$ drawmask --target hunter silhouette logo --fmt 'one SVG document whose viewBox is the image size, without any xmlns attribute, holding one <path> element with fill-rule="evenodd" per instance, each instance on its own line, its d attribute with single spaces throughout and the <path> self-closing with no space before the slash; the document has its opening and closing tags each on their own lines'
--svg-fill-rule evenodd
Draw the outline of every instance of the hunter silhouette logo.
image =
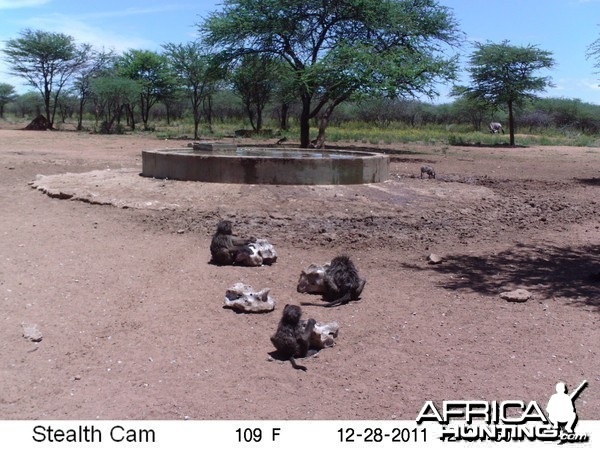
<svg viewBox="0 0 600 450">
<path fill-rule="evenodd" d="M 546 409 L 548 414 L 548 418 L 555 428 L 559 428 L 560 424 L 564 424 L 564 431 L 569 434 L 574 434 L 573 430 L 578 418 L 576 412 L 574 402 L 576 398 L 587 384 L 587 380 L 584 380 L 571 395 L 567 394 L 567 388 L 565 383 L 560 382 L 556 384 L 556 393 L 551 396 Z"/>
<path fill-rule="evenodd" d="M 588 442 L 590 438 L 588 434 L 575 434 L 574 429 L 578 419 L 575 407 L 575 400 L 587 385 L 586 379 L 569 394 L 565 383 L 560 382 L 555 385 L 556 393 L 550 396 L 545 412 L 536 401 L 525 402 L 521 400 L 492 401 L 478 400 L 443 400 L 441 407 L 436 406 L 433 401 L 426 401 L 416 419 L 418 425 L 424 422 L 436 422 L 442 426 L 440 440 L 445 441 L 536 441 Z"/>
</svg>

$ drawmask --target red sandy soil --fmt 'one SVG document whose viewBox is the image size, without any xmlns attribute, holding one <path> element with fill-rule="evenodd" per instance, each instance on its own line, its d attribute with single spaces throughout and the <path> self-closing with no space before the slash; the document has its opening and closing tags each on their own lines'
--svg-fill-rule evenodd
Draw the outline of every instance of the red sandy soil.
<svg viewBox="0 0 600 450">
<path fill-rule="evenodd" d="M 545 406 L 559 380 L 573 388 L 586 378 L 590 384 L 575 401 L 579 419 L 600 419 L 600 221 L 600 149 L 556 147 L 501 148 L 430 146 L 380 146 L 374 150 L 393 151 L 389 182 L 357 186 L 278 186 L 212 184 L 141 178 L 141 149 L 183 146 L 188 142 L 164 142 L 149 136 L 102 136 L 71 132 L 37 132 L 17 130 L 4 124 L 0 136 L 0 419 L 414 419 L 426 400 L 476 399 L 537 401 Z M 304 317 L 323 322 L 337 321 L 341 328 L 335 346 L 302 361 L 308 372 L 294 370 L 289 363 L 273 359 L 271 340 L 285 303 L 303 304 Z M 360 301 L 333 308 L 322 308 L 320 298 L 295 292 L 300 271 L 311 263 L 325 263 L 340 254 L 349 254 L 368 283 Z M 280 256 L 275 265 L 253 268 L 208 265 L 210 238 L 219 219 L 232 219 L 235 234 L 269 239 Z M 237 282 L 270 288 L 278 308 L 271 314 L 245 315 L 222 308 L 225 290 Z M 506 302 L 498 294 L 517 288 L 529 289 L 533 297 L 525 303 Z M 38 344 L 23 337 L 23 325 L 36 325 L 43 338 Z M 421 164 L 435 165 L 437 180 L 418 178 Z M 430 252 L 444 257 L 440 265 L 426 264 Z"/>
</svg>

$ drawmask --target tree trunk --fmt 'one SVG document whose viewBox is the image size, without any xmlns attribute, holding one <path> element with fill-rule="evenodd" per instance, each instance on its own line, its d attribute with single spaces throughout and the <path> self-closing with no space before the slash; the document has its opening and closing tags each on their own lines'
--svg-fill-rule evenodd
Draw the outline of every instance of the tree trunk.
<svg viewBox="0 0 600 450">
<path fill-rule="evenodd" d="M 83 95 L 80 100 L 79 105 L 78 118 L 77 131 L 80 131 L 84 128 L 82 127 L 83 113 L 85 102 Z"/>
<path fill-rule="evenodd" d="M 281 107 L 280 126 L 281 130 L 287 131 L 288 129 L 288 122 L 289 104 L 285 103 L 282 103 Z"/>
<path fill-rule="evenodd" d="M 508 101 L 509 123 L 510 141 L 510 145 L 513 146 L 515 145 L 515 138 L 514 121 L 513 108 L 513 104 L 512 100 Z"/>
<path fill-rule="evenodd" d="M 148 129 L 149 112 L 150 106 L 149 108 L 149 103 L 144 97 L 142 94 L 140 98 L 141 102 L 141 113 L 142 121 L 144 125 L 144 131 L 147 131 Z"/>
<path fill-rule="evenodd" d="M 262 108 L 258 107 L 257 106 L 256 117 L 256 129 L 257 133 L 260 133 L 262 128 L 262 121 L 263 123 L 262 116 Z"/>
<path fill-rule="evenodd" d="M 324 148 L 325 144 L 325 132 L 331 115 L 336 105 L 332 105 L 327 108 L 320 118 L 318 134 L 314 146 L 316 148 Z"/>
<path fill-rule="evenodd" d="M 308 148 L 310 145 L 310 109 L 311 97 L 304 95 L 302 98 L 302 110 L 300 116 L 300 148 Z"/>
<path fill-rule="evenodd" d="M 314 148 L 323 148 L 325 140 L 325 131 L 328 125 L 330 117 L 334 110 L 337 106 L 348 98 L 350 94 L 348 93 L 343 95 L 342 95 L 329 104 L 321 116 L 319 124 L 319 130 L 317 138 L 316 137 Z"/>
<path fill-rule="evenodd" d="M 166 117 L 167 125 L 168 127 L 170 124 L 170 107 L 168 102 L 165 102 Z"/>
<path fill-rule="evenodd" d="M 204 109 L 204 111 L 209 129 L 210 133 L 214 132 L 213 131 L 212 124 L 212 96 L 208 95 L 203 103 Z"/>
<path fill-rule="evenodd" d="M 193 103 L 193 110 L 194 132 L 194 139 L 197 140 L 199 139 L 199 125 L 201 118 L 200 109 L 200 105 L 197 103 Z"/>
<path fill-rule="evenodd" d="M 51 116 L 51 107 L 50 103 L 51 103 L 50 91 L 46 90 L 44 94 L 44 100 L 46 117 L 48 121 L 49 125 L 49 129 L 53 129 L 53 122 Z"/>
<path fill-rule="evenodd" d="M 245 107 L 247 115 L 249 119 L 250 123 L 251 126 L 254 131 L 258 131 L 254 121 L 254 111 L 252 107 L 252 104 L 248 101 L 245 102 Z"/>
<path fill-rule="evenodd" d="M 134 107 L 130 105 L 126 105 L 127 115 L 127 119 L 128 123 L 130 126 L 132 131 L 136 130 L 135 129 L 136 123 L 135 125 Z"/>
</svg>

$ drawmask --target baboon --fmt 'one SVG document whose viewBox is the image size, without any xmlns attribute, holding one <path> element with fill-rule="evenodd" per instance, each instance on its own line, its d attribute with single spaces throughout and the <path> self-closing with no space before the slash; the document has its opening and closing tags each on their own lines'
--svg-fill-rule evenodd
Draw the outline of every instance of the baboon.
<svg viewBox="0 0 600 450">
<path fill-rule="evenodd" d="M 334 258 L 325 272 L 324 283 L 325 291 L 323 295 L 324 299 L 329 302 L 328 307 L 347 303 L 351 300 L 357 300 L 360 296 L 366 283 L 366 279 L 361 279 L 355 266 L 348 256 L 343 255 Z"/>
<path fill-rule="evenodd" d="M 421 172 L 421 179 L 423 178 L 423 174 L 427 174 L 428 176 L 428 178 L 434 178 L 435 180 L 436 176 L 435 171 L 433 167 L 424 165 L 426 166 L 422 166 L 420 170 Z"/>
<path fill-rule="evenodd" d="M 310 343 L 310 337 L 315 325 L 316 321 L 312 318 L 308 320 L 305 327 L 300 322 L 302 311 L 300 307 L 296 305 L 287 304 L 284 308 L 283 313 L 276 332 L 270 339 L 273 344 L 281 356 L 289 360 L 294 368 L 306 371 L 306 367 L 296 363 L 295 358 L 302 358 L 308 355 Z"/>
<path fill-rule="evenodd" d="M 242 252 L 246 252 L 251 253 L 251 249 L 248 248 L 248 244 L 254 242 L 255 238 L 244 239 L 233 236 L 232 229 L 232 223 L 226 219 L 218 222 L 216 231 L 212 238 L 210 249 L 212 258 L 211 260 L 214 264 L 223 265 L 229 265 L 234 263 L 238 254 Z"/>
</svg>

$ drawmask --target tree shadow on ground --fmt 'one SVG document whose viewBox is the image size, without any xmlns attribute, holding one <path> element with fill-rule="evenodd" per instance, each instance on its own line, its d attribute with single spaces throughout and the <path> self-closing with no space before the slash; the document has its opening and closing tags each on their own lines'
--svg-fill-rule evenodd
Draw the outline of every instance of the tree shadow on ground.
<svg viewBox="0 0 600 450">
<path fill-rule="evenodd" d="M 468 142 L 461 142 L 454 144 L 450 144 L 451 146 L 456 147 L 463 147 L 486 148 L 509 148 L 509 149 L 513 148 L 517 149 L 526 148 L 530 147 L 526 145 L 514 144 L 516 145 L 511 145 L 508 143 L 489 143 L 474 142 L 476 143 Z"/>
<path fill-rule="evenodd" d="M 577 178 L 575 179 L 578 183 L 591 186 L 600 186 L 600 178 L 592 177 L 594 178 Z"/>
<path fill-rule="evenodd" d="M 488 256 L 456 255 L 446 256 L 441 264 L 425 268 L 416 265 L 404 264 L 404 267 L 414 270 L 432 270 L 449 277 L 440 286 L 450 290 L 467 290 L 486 295 L 496 296 L 507 288 L 521 287 L 546 297 L 567 297 L 580 306 L 592 306 L 600 313 L 600 245 L 591 245 L 576 247 L 560 247 L 554 246 L 538 247 L 530 245 L 520 244 L 512 249 Z"/>
</svg>

